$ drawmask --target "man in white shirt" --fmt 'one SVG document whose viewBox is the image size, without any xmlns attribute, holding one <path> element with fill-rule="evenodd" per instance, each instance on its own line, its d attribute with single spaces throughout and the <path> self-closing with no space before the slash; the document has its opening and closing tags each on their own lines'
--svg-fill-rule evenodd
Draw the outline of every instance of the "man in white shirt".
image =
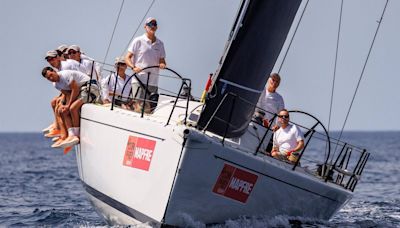
<svg viewBox="0 0 400 228">
<path fill-rule="evenodd" d="M 272 73 L 267 81 L 267 85 L 265 89 L 262 93 L 258 101 L 257 106 L 255 113 L 255 117 L 262 120 L 263 125 L 267 127 L 271 124 L 270 122 L 274 115 L 278 113 L 281 110 L 285 108 L 284 101 L 281 95 L 276 91 L 279 86 L 281 79 L 278 73 Z"/>
<path fill-rule="evenodd" d="M 273 148 L 271 152 L 271 155 L 276 158 L 287 160 L 294 162 L 297 160 L 299 154 L 301 149 L 303 149 L 304 145 L 304 137 L 300 129 L 295 125 L 289 123 L 289 115 L 288 110 L 284 109 L 279 112 L 278 117 L 278 121 L 281 126 L 278 130 L 274 132 L 273 143 Z"/>
<path fill-rule="evenodd" d="M 57 51 L 53 50 L 51 50 L 46 53 L 46 57 L 45 58 L 48 63 L 57 71 L 66 70 L 79 70 L 79 62 L 76 61 L 72 59 L 67 59 L 63 61 L 61 57 L 59 56 Z"/>
<path fill-rule="evenodd" d="M 66 52 L 68 48 L 68 46 L 64 44 L 61 44 L 56 50 L 62 61 L 66 61 L 64 60 L 68 59 L 68 56 Z"/>
<path fill-rule="evenodd" d="M 60 106 L 60 112 L 65 113 L 70 113 L 72 121 L 72 127 L 68 129 L 68 136 L 66 139 L 59 143 L 58 147 L 69 147 L 78 143 L 79 143 L 79 135 L 80 125 L 79 112 L 82 105 L 88 101 L 85 95 L 89 96 L 83 91 L 81 91 L 81 87 L 88 86 L 86 85 L 91 84 L 89 76 L 83 73 L 78 71 L 68 70 L 60 71 L 56 72 L 53 68 L 49 67 L 45 67 L 42 71 L 42 75 L 48 80 L 54 83 L 56 88 L 64 94 L 66 90 L 70 93 L 65 103 Z M 91 91 L 94 91 L 99 88 L 91 87 Z M 92 100 L 96 98 L 92 98 Z"/>
<path fill-rule="evenodd" d="M 58 111 L 58 108 L 60 105 L 66 98 L 70 94 L 66 90 L 58 96 L 52 99 L 51 104 L 54 113 L 55 119 L 52 125 L 47 128 L 48 133 L 44 135 L 47 137 L 59 137 L 64 140 L 67 136 L 67 128 L 71 126 L 65 126 L 66 124 Z M 79 64 L 77 61 L 69 59 L 65 60 L 59 55 L 59 51 L 51 50 L 46 53 L 45 59 L 50 64 L 48 65 L 52 66 L 55 71 L 70 70 L 79 70 Z"/>
<path fill-rule="evenodd" d="M 115 61 L 115 66 L 117 73 L 117 79 L 115 73 L 113 73 L 102 79 L 102 87 L 106 89 L 102 90 L 103 103 L 109 103 L 112 101 L 112 97 L 114 94 L 114 88 L 115 90 L 115 95 L 117 99 L 119 95 L 120 96 L 122 101 L 127 101 L 132 91 L 131 88 L 131 84 L 132 83 L 128 82 L 129 77 L 125 72 L 127 68 L 124 57 L 117 57 Z"/>
<path fill-rule="evenodd" d="M 143 99 L 146 90 L 141 86 L 148 84 L 148 88 L 147 89 L 148 93 L 152 93 L 157 93 L 158 89 L 159 68 L 163 69 L 166 67 L 166 63 L 165 58 L 166 56 L 163 42 L 157 38 L 155 34 L 158 27 L 157 22 L 155 18 L 150 17 L 146 19 L 144 29 L 145 27 L 145 34 L 134 39 L 128 48 L 128 52 L 125 57 L 125 61 L 128 67 L 132 68 L 134 72 L 138 74 L 138 78 L 141 83 L 134 79 L 132 81 L 132 92 L 135 96 L 136 93 L 136 98 Z M 148 69 L 141 71 L 145 68 L 152 66 L 159 66 L 155 68 Z M 145 95 L 148 99 L 150 94 L 149 94 Z M 148 73 L 151 75 L 148 78 Z"/>
<path fill-rule="evenodd" d="M 93 79 L 98 81 L 99 83 L 101 80 L 100 69 L 97 63 L 91 58 L 81 53 L 81 48 L 77 45 L 72 45 L 68 47 L 67 51 L 69 59 L 76 60 L 74 61 L 78 62 L 79 66 L 78 70 L 88 75 Z M 96 102 L 101 103 L 100 97 L 99 93 L 95 95 L 99 98 Z M 100 86 L 102 85 L 97 85 Z"/>
</svg>

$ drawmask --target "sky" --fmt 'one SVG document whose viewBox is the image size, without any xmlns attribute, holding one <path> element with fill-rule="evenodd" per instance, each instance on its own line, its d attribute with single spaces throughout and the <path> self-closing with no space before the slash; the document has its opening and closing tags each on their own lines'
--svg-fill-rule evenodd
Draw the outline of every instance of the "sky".
<svg viewBox="0 0 400 228">
<path fill-rule="evenodd" d="M 73 0 L 65 1 L 43 0 L 32 1 L 14 0 L 0 0 L 0 56 L 2 88 L 0 92 L 3 102 L 0 114 L 0 132 L 38 132 L 53 121 L 49 100 L 58 93 L 41 75 L 41 69 L 48 64 L 44 59 L 46 51 L 57 48 L 60 44 L 78 44 L 86 54 L 103 63 L 122 1 L 96 0 Z M 213 73 L 216 69 L 239 5 L 239 0 L 155 0 L 153 6 L 151 0 L 125 0 L 111 45 L 105 62 L 112 64 L 115 57 L 124 54 L 132 37 L 144 34 L 142 19 L 151 16 L 157 18 L 159 26 L 157 35 L 164 43 L 167 55 L 166 59 L 168 67 L 175 70 L 183 76 L 192 79 L 194 96 L 200 97 L 209 73 Z M 341 1 L 310 0 L 280 72 L 282 81 L 278 91 L 285 99 L 286 107 L 290 110 L 302 110 L 317 116 L 327 127 L 328 124 L 340 7 Z M 400 20 L 400 1 L 391 0 L 388 5 L 344 130 L 378 131 L 399 130 L 400 96 L 397 91 L 400 84 L 398 73 L 400 45 L 400 32 L 397 25 Z M 331 130 L 341 129 L 358 81 L 385 3 L 383 0 L 345 0 L 343 10 L 331 121 L 329 125 Z M 282 59 L 280 57 L 274 71 L 279 69 Z"/>
</svg>

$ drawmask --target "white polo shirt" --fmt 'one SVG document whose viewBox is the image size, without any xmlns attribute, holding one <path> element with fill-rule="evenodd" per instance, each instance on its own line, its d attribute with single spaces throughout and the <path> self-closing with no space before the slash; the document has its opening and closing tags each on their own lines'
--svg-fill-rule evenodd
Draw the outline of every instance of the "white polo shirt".
<svg viewBox="0 0 400 228">
<path fill-rule="evenodd" d="M 283 153 L 292 150 L 297 146 L 297 142 L 301 140 L 304 140 L 304 137 L 301 131 L 296 125 L 288 124 L 288 125 L 284 130 L 282 127 L 277 130 L 274 134 L 273 139 L 273 143 L 274 147 L 278 147 L 280 152 Z"/>
<path fill-rule="evenodd" d="M 270 120 L 272 119 L 274 115 L 270 113 L 274 113 L 276 114 L 283 109 L 284 109 L 284 101 L 281 95 L 278 92 L 270 93 L 266 88 L 262 93 L 258 101 L 257 106 L 267 111 L 265 114 L 264 118 Z"/>
<path fill-rule="evenodd" d="M 142 69 L 146 67 L 153 66 L 158 66 L 161 58 L 165 58 L 166 56 L 163 42 L 157 38 L 153 44 L 151 41 L 144 33 L 143 35 L 136 38 L 131 43 L 128 48 L 128 52 L 133 53 L 133 58 L 132 60 L 134 65 Z M 139 80 L 146 86 L 148 72 L 150 72 L 149 82 L 148 84 L 152 86 L 158 86 L 158 80 L 159 68 L 153 68 L 140 72 L 138 75 Z M 133 79 L 132 83 L 136 82 Z"/>
<path fill-rule="evenodd" d="M 70 70 L 74 70 L 79 71 L 79 62 L 76 61 L 71 59 L 68 59 L 64 61 L 61 61 L 60 69 L 57 69 L 57 71 Z"/>
<path fill-rule="evenodd" d="M 55 85 L 56 89 L 60 90 L 65 90 L 69 91 L 71 90 L 70 87 L 71 82 L 74 81 L 77 83 L 78 87 L 82 86 L 84 83 L 90 80 L 90 77 L 87 75 L 79 71 L 71 70 L 63 70 L 56 73 L 60 76 L 60 78 L 58 82 L 55 82 Z"/>
<path fill-rule="evenodd" d="M 84 73 L 88 75 L 90 77 L 91 73 L 92 75 L 92 79 L 97 79 L 97 72 L 95 67 L 93 67 L 93 73 L 92 70 L 93 61 L 86 59 L 82 59 L 80 60 L 82 61 L 78 62 L 79 66 L 79 71 Z"/>
<path fill-rule="evenodd" d="M 100 80 L 101 80 L 102 76 L 101 75 L 101 65 L 97 62 L 95 62 L 94 59 L 86 55 L 81 53 L 80 57 L 82 61 L 83 60 L 89 61 L 88 65 L 89 64 L 90 66 L 89 67 L 90 69 L 88 75 L 90 75 L 91 69 L 91 65 L 94 61 L 94 72 L 95 71 L 97 75 L 97 79 Z M 95 74 L 92 75 L 95 76 Z M 94 77 L 93 78 L 94 80 Z"/>
<path fill-rule="evenodd" d="M 107 98 L 110 102 L 112 98 L 113 97 L 110 97 L 109 93 L 114 91 L 114 88 L 116 80 L 115 73 L 112 73 L 103 79 L 101 85 L 102 83 L 102 88 L 107 88 L 103 90 L 102 91 L 102 97 L 103 99 Z M 131 90 L 131 84 L 130 82 L 126 83 L 130 76 L 126 75 L 125 74 L 125 79 L 124 79 L 118 75 L 118 77 L 115 94 L 120 95 L 121 95 L 125 98 L 129 97 Z"/>
<path fill-rule="evenodd" d="M 76 61 L 71 59 L 66 59 L 68 60 L 60 61 L 60 67 L 59 69 L 52 66 L 51 67 L 57 72 L 65 70 L 74 70 L 79 71 L 79 62 Z M 53 86 L 57 88 L 55 89 L 58 89 L 55 82 L 53 82 Z"/>
</svg>

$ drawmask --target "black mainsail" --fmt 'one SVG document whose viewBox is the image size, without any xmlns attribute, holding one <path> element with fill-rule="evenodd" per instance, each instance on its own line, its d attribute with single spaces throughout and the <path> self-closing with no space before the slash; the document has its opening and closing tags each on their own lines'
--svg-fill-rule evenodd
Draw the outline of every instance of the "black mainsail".
<svg viewBox="0 0 400 228">
<path fill-rule="evenodd" d="M 253 114 L 258 99 L 266 83 L 266 81 L 273 68 L 283 46 L 298 9 L 302 0 L 248 0 L 242 2 L 238 15 L 234 24 L 225 54 L 213 79 L 214 83 L 198 123 L 199 128 L 207 127 L 207 130 L 212 132 L 229 138 L 241 136 L 246 130 Z M 214 113 L 219 105 L 218 111 Z M 214 114 L 214 118 L 210 119 Z"/>
</svg>

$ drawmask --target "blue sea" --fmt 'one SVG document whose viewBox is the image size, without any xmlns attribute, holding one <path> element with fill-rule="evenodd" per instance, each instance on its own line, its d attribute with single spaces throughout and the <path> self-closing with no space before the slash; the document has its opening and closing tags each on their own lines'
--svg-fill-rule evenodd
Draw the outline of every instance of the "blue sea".
<svg viewBox="0 0 400 228">
<path fill-rule="evenodd" d="M 51 142 L 38 133 L 0 133 L 0 227 L 38 227 L 107 227 L 106 223 L 98 216 L 86 198 L 84 190 L 79 180 L 74 150 L 66 155 L 60 150 L 50 148 Z M 359 145 L 367 149 L 371 154 L 361 181 L 357 186 L 354 198 L 329 221 L 319 221 L 281 216 L 270 219 L 264 218 L 243 218 L 235 220 L 229 220 L 222 224 L 214 227 L 359 227 L 400 227 L 400 132 L 346 132 L 343 138 L 355 145 Z M 188 223 L 188 226 L 205 227 L 203 223 Z M 146 223 L 138 227 L 147 227 Z M 297 222 L 293 223 L 294 218 Z"/>
</svg>

